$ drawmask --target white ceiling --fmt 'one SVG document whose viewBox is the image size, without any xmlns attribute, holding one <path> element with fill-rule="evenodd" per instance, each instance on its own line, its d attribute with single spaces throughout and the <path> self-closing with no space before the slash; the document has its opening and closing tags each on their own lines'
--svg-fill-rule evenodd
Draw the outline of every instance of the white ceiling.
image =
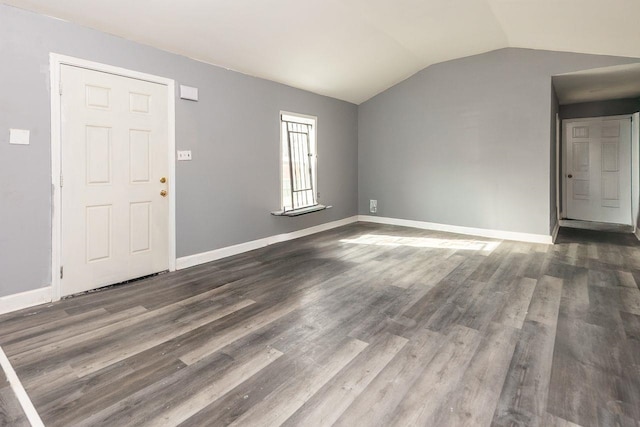
<svg viewBox="0 0 640 427">
<path fill-rule="evenodd" d="M 4 3 L 63 19 L 212 64 L 359 104 L 431 64 L 505 47 L 517 47 L 636 57 L 640 57 L 640 0 L 269 0 L 0 0 Z"/>
</svg>

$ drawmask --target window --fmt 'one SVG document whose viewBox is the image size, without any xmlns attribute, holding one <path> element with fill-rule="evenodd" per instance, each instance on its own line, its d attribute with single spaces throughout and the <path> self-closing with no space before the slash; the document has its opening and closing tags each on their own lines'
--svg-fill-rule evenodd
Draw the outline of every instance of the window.
<svg viewBox="0 0 640 427">
<path fill-rule="evenodd" d="M 317 177 L 316 125 L 317 121 L 315 117 L 301 115 L 290 113 L 281 113 L 281 205 L 283 214 L 303 211 L 304 212 L 312 210 L 318 206 L 316 189 Z"/>
</svg>

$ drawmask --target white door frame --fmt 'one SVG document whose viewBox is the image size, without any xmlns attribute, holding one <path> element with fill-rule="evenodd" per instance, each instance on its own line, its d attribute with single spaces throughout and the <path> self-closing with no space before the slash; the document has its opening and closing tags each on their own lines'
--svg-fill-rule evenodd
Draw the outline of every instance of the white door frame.
<svg viewBox="0 0 640 427">
<path fill-rule="evenodd" d="M 566 119 L 562 119 L 561 146 L 562 159 L 557 158 L 557 164 L 560 171 L 559 176 L 559 182 L 557 182 L 557 190 L 562 189 L 562 207 L 558 219 L 566 219 L 567 194 L 566 187 L 566 178 L 565 173 L 567 169 L 566 160 L 566 131 L 565 126 L 566 122 L 570 122 L 590 121 L 598 119 L 629 119 L 632 121 L 631 126 L 631 201 L 633 228 L 635 234 L 637 231 L 637 221 L 639 210 L 639 202 L 638 198 L 640 182 L 640 170 L 638 157 L 640 150 L 640 138 L 634 131 L 637 127 L 638 113 L 633 114 L 629 114 L 610 116 L 604 116 Z"/>
<path fill-rule="evenodd" d="M 637 112 L 632 115 L 632 145 L 631 149 L 632 161 L 632 219 L 635 235 L 640 239 L 638 224 L 639 220 L 640 206 L 640 112 Z"/>
<path fill-rule="evenodd" d="M 557 223 L 555 229 L 558 230 L 559 226 L 559 220 L 563 217 L 564 201 L 561 204 L 561 197 L 563 197 L 561 190 L 563 184 L 562 182 L 561 160 L 564 156 L 562 153 L 562 144 L 563 138 L 562 134 L 564 130 L 563 123 L 557 112 L 555 116 L 556 126 L 556 145 L 555 149 L 556 153 L 556 171 L 555 169 L 556 177 L 556 207 Z"/>
<path fill-rule="evenodd" d="M 61 284 L 60 280 L 62 223 L 61 224 L 62 202 L 60 187 L 62 142 L 61 137 L 61 112 L 60 91 L 61 65 L 69 65 L 87 69 L 160 84 L 167 87 L 168 111 L 167 124 L 168 122 L 169 200 L 168 239 L 169 270 L 174 272 L 176 264 L 175 193 L 175 81 L 170 79 L 77 58 L 54 53 L 50 53 L 51 120 L 51 153 L 52 187 L 52 232 L 51 241 L 52 257 L 51 261 L 52 271 L 52 298 L 54 302 L 61 298 Z"/>
</svg>

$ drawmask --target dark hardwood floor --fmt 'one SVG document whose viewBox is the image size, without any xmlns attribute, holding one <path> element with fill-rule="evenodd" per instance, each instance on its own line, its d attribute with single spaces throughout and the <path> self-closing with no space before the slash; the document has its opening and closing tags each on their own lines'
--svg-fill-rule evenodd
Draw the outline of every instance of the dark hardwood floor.
<svg viewBox="0 0 640 427">
<path fill-rule="evenodd" d="M 97 425 L 122 426 L 129 425 L 370 426 L 525 426 L 640 426 L 640 245 L 634 236 L 562 228 L 556 246 L 492 240 L 405 228 L 359 223 L 188 269 L 73 298 L 0 317 L 0 342 L 46 426 Z M 0 381 L 0 415 L 10 413 Z"/>
</svg>

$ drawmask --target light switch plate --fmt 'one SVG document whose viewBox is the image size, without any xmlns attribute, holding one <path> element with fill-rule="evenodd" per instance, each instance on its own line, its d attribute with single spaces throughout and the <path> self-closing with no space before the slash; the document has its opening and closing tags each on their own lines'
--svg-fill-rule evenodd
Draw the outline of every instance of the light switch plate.
<svg viewBox="0 0 640 427">
<path fill-rule="evenodd" d="M 182 150 L 184 151 L 178 150 L 177 153 L 177 160 L 180 161 L 191 161 L 192 159 L 192 155 L 191 150 Z"/>
<path fill-rule="evenodd" d="M 30 142 L 30 130 L 14 129 L 10 129 L 10 134 L 9 143 L 19 145 L 28 145 Z"/>
</svg>

